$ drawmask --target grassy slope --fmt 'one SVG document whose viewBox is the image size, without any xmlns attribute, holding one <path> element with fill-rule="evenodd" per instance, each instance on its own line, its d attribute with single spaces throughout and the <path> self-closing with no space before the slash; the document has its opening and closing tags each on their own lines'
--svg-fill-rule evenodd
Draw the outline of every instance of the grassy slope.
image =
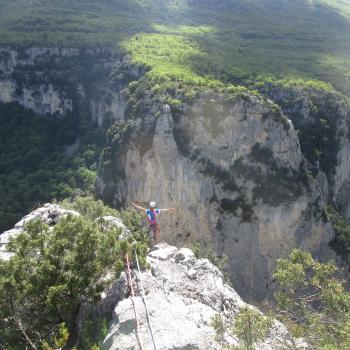
<svg viewBox="0 0 350 350">
<path fill-rule="evenodd" d="M 203 82 L 203 77 L 207 80 L 239 83 L 251 79 L 266 80 L 268 76 L 310 79 L 314 78 L 332 83 L 336 88 L 349 94 L 350 70 L 350 3 L 344 0 L 185 0 L 86 0 L 82 3 L 77 0 L 0 0 L 0 44 L 39 44 L 68 46 L 87 45 L 91 46 L 102 45 L 122 46 L 133 53 L 134 60 L 151 66 L 153 78 L 185 80 Z"/>
</svg>

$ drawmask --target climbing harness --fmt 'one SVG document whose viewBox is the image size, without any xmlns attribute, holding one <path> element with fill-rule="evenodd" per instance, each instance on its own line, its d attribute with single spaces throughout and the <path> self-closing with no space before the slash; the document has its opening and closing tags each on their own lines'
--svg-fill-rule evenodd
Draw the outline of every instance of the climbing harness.
<svg viewBox="0 0 350 350">
<path fill-rule="evenodd" d="M 133 287 L 132 282 L 131 276 L 130 265 L 129 261 L 128 254 L 126 254 L 127 272 L 129 285 L 130 287 L 132 296 L 131 299 L 133 306 L 135 317 L 137 329 L 136 329 L 138 341 L 140 346 L 141 350 L 144 350 L 143 342 L 142 341 L 140 330 L 140 324 L 139 319 L 134 300 L 135 296 Z"/>
<path fill-rule="evenodd" d="M 142 299 L 145 306 L 146 313 L 149 327 L 152 339 L 153 345 L 154 345 L 154 349 L 157 350 L 157 348 L 155 340 L 152 326 L 150 318 L 150 315 L 148 310 L 148 306 L 145 297 L 145 295 L 141 273 L 138 258 L 137 252 L 135 248 L 135 255 L 137 266 L 138 272 L 138 276 L 140 283 L 141 287 Z"/>
<path fill-rule="evenodd" d="M 130 286 L 131 294 L 131 298 L 134 310 L 135 318 L 136 319 L 137 333 L 138 340 L 141 350 L 144 350 L 143 342 L 141 337 L 140 328 L 140 323 L 139 318 L 134 300 L 135 296 L 134 289 L 132 283 L 130 264 L 128 254 L 126 254 L 127 273 L 128 277 L 128 282 Z M 135 250 L 135 255 L 137 266 L 138 272 L 138 276 L 137 276 L 140 283 L 141 289 L 141 295 L 143 303 L 144 303 L 146 312 L 147 320 L 151 336 L 154 348 L 154 350 L 157 350 L 157 347 L 152 326 L 149 312 L 148 307 L 146 300 L 145 295 L 141 273 L 138 257 L 136 249 Z"/>
</svg>

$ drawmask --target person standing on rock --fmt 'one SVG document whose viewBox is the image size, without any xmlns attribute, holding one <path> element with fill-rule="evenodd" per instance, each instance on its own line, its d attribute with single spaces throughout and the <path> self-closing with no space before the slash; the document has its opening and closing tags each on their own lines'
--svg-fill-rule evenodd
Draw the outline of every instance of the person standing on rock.
<svg viewBox="0 0 350 350">
<path fill-rule="evenodd" d="M 160 233 L 160 227 L 158 219 L 158 215 L 162 212 L 173 211 L 177 210 L 175 208 L 161 209 L 157 209 L 155 208 L 156 204 L 153 201 L 149 203 L 149 208 L 144 208 L 133 203 L 132 204 L 134 208 L 143 212 L 146 214 L 149 225 L 149 232 L 148 230 L 150 240 L 151 248 L 152 248 L 157 244 L 159 243 Z"/>
</svg>

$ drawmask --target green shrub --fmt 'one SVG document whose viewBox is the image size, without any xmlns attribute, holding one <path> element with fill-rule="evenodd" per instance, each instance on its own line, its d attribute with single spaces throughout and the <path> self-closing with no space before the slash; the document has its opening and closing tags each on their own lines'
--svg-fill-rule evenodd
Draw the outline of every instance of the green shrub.
<svg viewBox="0 0 350 350">
<path fill-rule="evenodd" d="M 215 340 L 220 343 L 223 349 L 252 350 L 256 349 L 255 345 L 268 336 L 268 332 L 272 325 L 272 319 L 263 315 L 257 310 L 249 306 L 245 306 L 236 314 L 234 320 L 226 321 L 220 314 L 216 314 L 213 318 L 211 324 L 215 331 Z M 232 346 L 225 344 L 225 340 L 224 336 L 226 332 L 239 340 L 239 346 Z"/>
<path fill-rule="evenodd" d="M 94 213 L 90 219 L 89 215 L 80 217 L 69 216 L 62 219 L 52 230 L 41 221 L 33 221 L 28 223 L 23 233 L 12 240 L 8 246 L 8 250 L 14 254 L 9 261 L 0 260 L 0 345 L 14 350 L 32 347 L 31 343 L 38 347 L 44 341 L 50 346 L 54 346 L 59 326 L 64 321 L 71 336 L 69 342 L 74 344 L 77 340 L 75 330 L 75 320 L 82 302 L 94 303 L 100 299 L 101 292 L 115 280 L 124 268 L 125 253 L 129 253 L 130 259 L 134 259 L 134 250 L 138 253 L 141 266 L 145 266 L 148 247 L 147 233 L 143 230 L 140 217 L 135 211 L 125 212 L 120 214 L 125 220 L 125 224 L 131 231 L 131 235 L 124 240 L 119 240 L 120 229 L 113 227 L 104 227 L 95 222 L 95 209 L 100 203 L 94 203 L 89 199 L 84 203 L 83 211 L 87 213 Z M 81 203 L 83 199 L 78 199 L 77 203 Z"/>
<path fill-rule="evenodd" d="M 312 349 L 346 349 L 350 347 L 350 336 L 348 331 L 350 324 L 350 294 L 347 290 L 344 281 L 340 280 L 337 274 L 337 267 L 331 262 L 323 263 L 313 259 L 310 253 L 297 249 L 290 254 L 288 259 L 279 259 L 277 262 L 277 269 L 274 275 L 278 285 L 278 290 L 276 294 L 276 298 L 278 305 L 278 313 L 280 320 L 286 324 L 294 337 L 303 337 Z"/>
</svg>

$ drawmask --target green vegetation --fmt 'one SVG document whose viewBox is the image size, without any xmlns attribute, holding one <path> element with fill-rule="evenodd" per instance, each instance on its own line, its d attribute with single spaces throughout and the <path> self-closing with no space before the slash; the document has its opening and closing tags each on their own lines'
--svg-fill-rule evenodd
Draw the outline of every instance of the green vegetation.
<svg viewBox="0 0 350 350">
<path fill-rule="evenodd" d="M 64 208 L 76 211 L 82 215 L 92 220 L 95 220 L 101 217 L 106 216 L 119 216 L 118 211 L 107 206 L 105 206 L 101 200 L 95 200 L 92 196 L 88 196 L 84 197 L 78 196 L 74 200 L 68 199 L 61 201 L 60 205 Z"/>
<path fill-rule="evenodd" d="M 147 77 L 152 80 L 157 82 L 168 81 L 181 81 L 185 83 L 192 83 L 198 85 L 205 85 L 212 81 L 203 77 L 195 73 L 191 67 L 191 57 L 196 57 L 201 55 L 200 50 L 189 39 L 173 34 L 163 34 L 157 33 L 155 34 L 142 34 L 134 36 L 131 40 L 127 41 L 124 46 L 127 51 L 131 52 L 134 63 L 146 66 L 149 70 Z"/>
<path fill-rule="evenodd" d="M 26 46 L 35 45 L 79 47 L 96 46 L 121 47 L 131 52 L 135 62 L 144 64 L 150 69 L 149 77 L 156 80 L 172 79 L 201 84 L 222 82 L 227 83 L 249 84 L 276 78 L 281 84 L 314 85 L 330 88 L 318 80 L 330 83 L 343 92 L 349 93 L 350 67 L 350 44 L 348 39 L 350 32 L 350 5 L 343 0 L 301 0 L 277 2 L 273 0 L 224 0 L 217 2 L 206 0 L 92 0 L 84 1 L 32 0 L 29 7 L 24 0 L 0 0 L 0 41 L 2 45 L 12 44 Z"/>
<path fill-rule="evenodd" d="M 108 319 L 104 317 L 98 317 L 90 315 L 85 320 L 81 331 L 79 337 L 79 344 L 78 349 L 97 350 L 102 350 L 102 344 L 104 340 L 108 333 L 109 328 L 109 324 L 110 318 Z"/>
<path fill-rule="evenodd" d="M 52 345 L 51 345 L 46 341 L 43 342 L 43 347 L 42 345 L 43 350 L 56 350 L 61 349 L 66 345 L 69 338 L 69 332 L 64 322 L 59 327 L 57 336 L 55 336 L 52 343 L 54 344 Z"/>
<path fill-rule="evenodd" d="M 106 319 L 94 320 L 87 318 L 83 330 L 89 337 L 77 334 L 76 316 L 82 303 L 96 303 L 100 298 L 100 293 L 117 278 L 124 267 L 124 259 L 126 252 L 133 258 L 133 250 L 137 249 L 141 265 L 145 267 L 145 257 L 147 250 L 147 233 L 142 229 L 140 217 L 133 211 L 121 213 L 127 227 L 133 233 L 125 240 L 118 239 L 121 232 L 119 228 L 101 226 L 95 219 L 97 212 L 110 213 L 110 209 L 91 199 L 79 198 L 76 203 L 71 204 L 76 208 L 82 208 L 82 216 L 77 217 L 71 216 L 64 218 L 51 230 L 42 221 L 31 221 L 26 227 L 24 232 L 10 242 L 8 250 L 14 254 L 9 261 L 0 261 L 0 347 L 16 350 L 27 348 L 35 349 L 53 347 L 62 341 L 68 341 L 71 348 L 74 344 L 79 349 L 88 349 L 99 341 L 105 332 Z M 67 330 L 63 329 L 62 322 L 66 324 Z M 95 332 L 89 332 L 93 328 Z"/>
<path fill-rule="evenodd" d="M 332 263 L 322 263 L 312 258 L 311 254 L 300 250 L 294 250 L 290 255 L 288 259 L 282 259 L 278 260 L 277 272 L 274 275 L 278 285 L 278 290 L 276 297 L 278 304 L 278 316 L 283 323 L 286 324 L 294 337 L 301 337 L 305 339 L 312 349 L 327 350 L 348 349 L 350 346 L 350 336 L 349 332 L 350 322 L 350 294 L 347 290 L 344 282 L 337 277 L 337 267 Z"/>
<path fill-rule="evenodd" d="M 31 112 L 25 110 L 16 104 L 0 104 L 0 166 L 1 170 L 0 179 L 0 191 L 1 195 L 0 210 L 0 232 L 10 228 L 14 223 L 35 206 L 55 199 L 59 200 L 78 194 L 91 193 L 94 189 L 94 183 L 96 175 L 96 162 L 98 157 L 99 145 L 103 140 L 98 129 L 94 131 L 88 126 L 91 122 L 85 119 L 79 119 L 79 115 L 70 114 L 60 118 L 47 118 L 38 116 Z M 70 155 L 65 151 L 67 146 L 73 144 L 79 135 L 80 145 L 75 153 Z"/>
<path fill-rule="evenodd" d="M 287 328 L 290 333 L 281 339 L 277 339 L 282 349 L 297 349 L 296 341 L 300 338 L 306 341 L 311 349 L 324 350 L 342 350 L 350 348 L 350 295 L 345 282 L 340 278 L 341 274 L 332 262 L 320 262 L 312 258 L 311 254 L 296 248 L 290 254 L 288 258 L 278 260 L 274 277 L 277 284 L 276 305 L 270 307 L 270 314 L 276 319 L 280 320 Z M 246 306 L 236 315 L 234 320 L 228 320 L 220 314 L 214 316 L 211 324 L 215 331 L 215 340 L 221 345 L 222 349 L 241 349 L 248 350 L 255 349 L 255 344 L 265 338 L 272 324 L 272 316 L 265 317 L 256 310 Z M 225 340 L 227 334 L 237 337 L 240 343 L 238 347 L 228 345 Z"/>
<path fill-rule="evenodd" d="M 219 314 L 214 316 L 211 324 L 216 332 L 215 339 L 222 347 L 222 349 L 235 350 L 256 350 L 255 344 L 264 339 L 267 335 L 272 323 L 272 319 L 263 315 L 257 310 L 251 307 L 245 306 L 235 316 L 233 324 L 225 322 L 225 319 Z M 226 345 L 224 339 L 224 334 L 228 331 L 230 335 L 237 338 L 239 342 L 238 346 Z"/>
</svg>

